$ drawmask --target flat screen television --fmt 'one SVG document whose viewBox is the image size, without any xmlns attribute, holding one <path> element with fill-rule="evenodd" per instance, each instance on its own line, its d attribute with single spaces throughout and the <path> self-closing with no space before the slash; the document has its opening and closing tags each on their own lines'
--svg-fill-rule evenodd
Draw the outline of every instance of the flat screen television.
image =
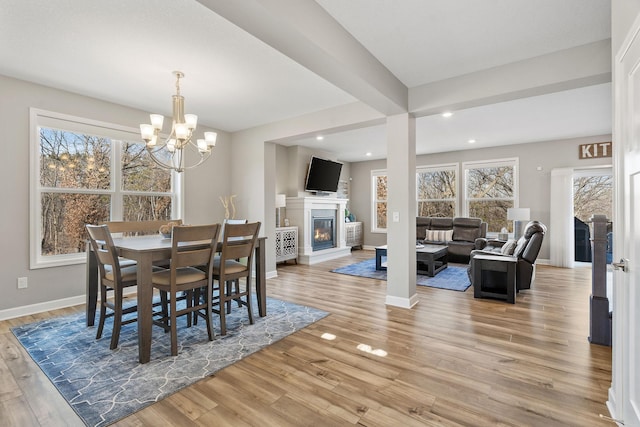
<svg viewBox="0 0 640 427">
<path fill-rule="evenodd" d="M 340 175 L 343 164 L 338 162 L 333 161 L 312 156 L 310 162 L 305 185 L 305 191 L 320 193 L 327 192 L 337 192 Z"/>
</svg>

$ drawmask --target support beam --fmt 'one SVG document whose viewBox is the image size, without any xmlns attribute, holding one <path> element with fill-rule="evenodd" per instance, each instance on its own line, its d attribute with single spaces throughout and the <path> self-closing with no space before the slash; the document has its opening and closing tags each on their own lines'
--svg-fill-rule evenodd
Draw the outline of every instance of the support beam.
<svg viewBox="0 0 640 427">
<path fill-rule="evenodd" d="M 409 94 L 409 111 L 417 117 L 440 113 L 444 110 L 457 110 L 551 93 L 604 83 L 611 82 L 611 39 L 600 41 L 504 65 L 411 88 Z"/>
<path fill-rule="evenodd" d="M 218 0 L 197 0 L 203 5 L 246 31 L 331 83 L 385 115 L 399 114 L 407 111 L 408 101 L 408 89 L 379 61 L 315 1 L 285 0 L 244 0 L 240 1 Z"/>
</svg>

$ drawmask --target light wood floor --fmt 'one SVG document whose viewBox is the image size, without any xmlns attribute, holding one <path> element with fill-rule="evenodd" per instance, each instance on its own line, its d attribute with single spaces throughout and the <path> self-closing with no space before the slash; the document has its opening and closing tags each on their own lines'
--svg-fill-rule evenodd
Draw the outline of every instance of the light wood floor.
<svg viewBox="0 0 640 427">
<path fill-rule="evenodd" d="M 611 348 L 588 343 L 590 270 L 539 266 L 533 290 L 519 292 L 515 306 L 501 301 L 474 299 L 472 287 L 464 293 L 418 286 L 419 303 L 412 311 L 384 305 L 386 282 L 330 273 L 331 269 L 374 256 L 373 251 L 356 251 L 349 257 L 310 266 L 289 264 L 278 266 L 278 278 L 268 280 L 268 296 L 323 309 L 331 313 L 328 317 L 294 334 L 196 384 L 115 424 L 119 426 L 329 426 L 340 425 L 387 426 L 461 425 L 472 426 L 614 426 L 598 417 L 607 413 L 605 403 L 611 379 Z M 18 343 L 8 328 L 23 323 L 84 309 L 82 306 L 0 322 L 0 426 L 44 426 L 83 425 Z M 323 333 L 335 336 L 334 340 L 323 339 Z"/>
</svg>

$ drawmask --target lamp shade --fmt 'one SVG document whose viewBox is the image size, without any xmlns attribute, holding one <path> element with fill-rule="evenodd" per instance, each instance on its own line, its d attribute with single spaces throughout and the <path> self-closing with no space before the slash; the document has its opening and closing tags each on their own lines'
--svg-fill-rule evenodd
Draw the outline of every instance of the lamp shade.
<svg viewBox="0 0 640 427">
<path fill-rule="evenodd" d="M 276 197 L 275 203 L 275 207 L 278 208 L 286 207 L 286 194 L 277 194 Z"/>
<path fill-rule="evenodd" d="M 507 220 L 524 221 L 528 221 L 530 218 L 530 208 L 508 208 L 507 211 Z"/>
</svg>

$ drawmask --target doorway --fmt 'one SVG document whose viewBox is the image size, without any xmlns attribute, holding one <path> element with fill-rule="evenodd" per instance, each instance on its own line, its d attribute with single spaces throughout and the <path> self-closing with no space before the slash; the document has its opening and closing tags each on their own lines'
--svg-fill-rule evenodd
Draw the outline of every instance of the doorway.
<svg viewBox="0 0 640 427">
<path fill-rule="evenodd" d="M 575 170 L 573 176 L 574 245 L 575 249 L 574 254 L 576 262 L 592 262 L 591 245 L 591 229 L 589 222 L 593 214 L 604 215 L 611 221 L 613 217 L 613 172 L 611 167 Z M 613 236 L 611 223 L 608 227 L 608 235 L 607 261 L 611 263 L 611 248 Z"/>
</svg>

